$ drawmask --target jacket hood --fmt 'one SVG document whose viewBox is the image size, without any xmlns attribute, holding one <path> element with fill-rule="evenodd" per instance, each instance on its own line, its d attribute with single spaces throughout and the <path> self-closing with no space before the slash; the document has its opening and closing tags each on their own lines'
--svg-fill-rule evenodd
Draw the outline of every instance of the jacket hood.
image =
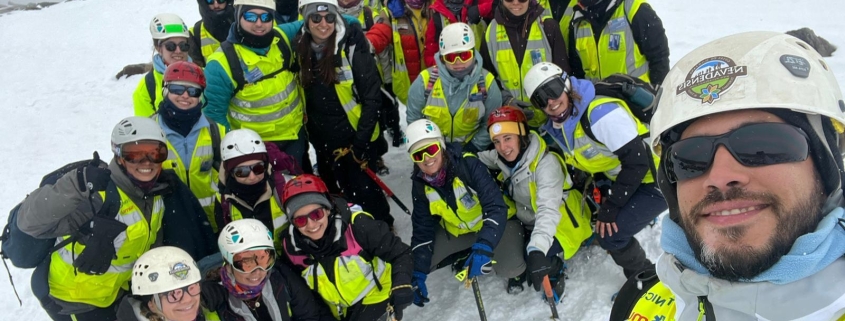
<svg viewBox="0 0 845 321">
<path fill-rule="evenodd" d="M 434 12 L 440 13 L 446 17 L 450 21 L 457 21 L 462 20 L 455 16 L 446 6 L 443 0 L 437 0 L 430 5 L 430 9 Z M 462 10 L 461 9 L 461 14 L 464 15 L 466 11 L 466 4 Z"/>
<path fill-rule="evenodd" d="M 479 81 L 483 70 L 482 64 L 483 62 L 477 50 L 474 50 L 474 58 L 475 64 L 471 73 L 464 78 L 463 81 L 459 80 L 453 76 L 447 68 L 445 63 L 440 58 L 441 56 L 439 52 L 435 53 L 434 57 L 438 70 L 442 85 L 447 94 L 453 94 L 458 91 L 466 89 L 476 85 Z"/>
<path fill-rule="evenodd" d="M 232 0 L 228 0 L 226 8 L 220 12 L 216 12 L 210 9 L 209 6 L 205 0 L 199 0 L 197 1 L 202 22 L 205 27 L 212 35 L 216 40 L 222 40 L 226 38 L 229 26 L 235 22 L 235 12 Z M 194 30 L 195 35 L 200 30 Z"/>
</svg>

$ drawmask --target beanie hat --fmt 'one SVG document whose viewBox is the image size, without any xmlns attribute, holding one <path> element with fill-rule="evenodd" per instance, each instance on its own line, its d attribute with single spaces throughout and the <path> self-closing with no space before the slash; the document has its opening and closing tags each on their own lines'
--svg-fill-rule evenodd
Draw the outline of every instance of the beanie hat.
<svg viewBox="0 0 845 321">
<path fill-rule="evenodd" d="M 309 18 L 312 14 L 321 12 L 325 12 L 332 13 L 338 15 L 337 7 L 328 3 L 313 3 L 306 5 L 302 11 L 302 15 L 305 19 Z"/>
<path fill-rule="evenodd" d="M 285 204 L 285 212 L 289 219 L 289 220 L 293 220 L 293 214 L 301 208 L 311 204 L 318 204 L 326 208 L 331 208 L 332 204 L 325 195 L 320 193 L 311 192 L 309 193 L 303 193 L 295 196 L 289 199 Z"/>
<path fill-rule="evenodd" d="M 488 129 L 490 137 L 493 138 L 496 136 L 504 134 L 512 134 L 516 135 L 521 136 L 526 133 L 525 129 L 523 124 L 517 122 L 507 121 L 503 121 L 492 124 Z"/>
<path fill-rule="evenodd" d="M 224 167 L 226 174 L 230 174 L 234 168 L 242 163 L 253 160 L 260 160 L 264 162 L 266 166 L 268 158 L 266 153 L 256 153 L 254 154 L 249 154 L 236 157 L 229 159 L 225 161 Z"/>
</svg>

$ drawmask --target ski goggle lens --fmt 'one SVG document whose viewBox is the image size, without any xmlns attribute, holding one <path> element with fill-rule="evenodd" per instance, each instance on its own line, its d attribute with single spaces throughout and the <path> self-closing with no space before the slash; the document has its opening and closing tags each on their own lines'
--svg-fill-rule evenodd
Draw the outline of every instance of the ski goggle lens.
<svg viewBox="0 0 845 321">
<path fill-rule="evenodd" d="M 412 153 L 411 156 L 413 162 L 418 163 L 422 162 L 426 156 L 430 158 L 436 156 L 441 150 L 441 146 L 437 143 L 433 143 Z"/>
<path fill-rule="evenodd" d="M 176 51 L 177 47 L 183 52 L 188 52 L 190 48 L 190 44 L 186 41 L 181 42 L 177 43 L 170 41 L 168 41 L 163 43 L 163 45 L 167 51 L 174 52 Z"/>
<path fill-rule="evenodd" d="M 324 16 L 321 15 L 317 13 L 313 13 L 315 14 L 311 14 L 309 18 L 312 22 L 316 24 L 320 23 L 323 19 L 325 17 L 326 22 L 330 24 L 335 22 L 336 20 L 336 15 L 331 13 Z"/>
<path fill-rule="evenodd" d="M 698 177 L 704 174 L 712 165 L 715 153 L 719 145 L 723 145 L 738 162 L 744 166 L 751 167 L 758 167 L 770 165 L 804 161 L 809 155 L 809 139 L 806 133 L 798 127 L 783 123 L 756 123 L 740 127 L 721 135 L 693 137 L 681 140 L 669 146 L 666 154 L 665 169 L 669 179 L 672 183 Z"/>
<path fill-rule="evenodd" d="M 260 21 L 266 23 L 271 21 L 272 19 L 270 13 L 266 12 L 260 14 L 254 13 L 256 12 L 247 11 L 242 14 L 242 16 L 247 22 L 254 23 L 258 21 L 260 18 Z"/>
<path fill-rule="evenodd" d="M 571 84 L 568 76 L 564 74 L 562 77 L 557 77 L 552 79 L 535 89 L 534 93 L 530 98 L 533 105 L 538 108 L 544 109 L 548 103 L 549 100 L 555 100 L 560 98 L 561 94 L 565 93 L 569 94 L 571 91 Z"/>
<path fill-rule="evenodd" d="M 187 91 L 189 96 L 197 98 L 201 96 L 203 92 L 202 88 L 195 87 L 176 84 L 170 84 L 166 86 L 169 93 L 172 93 L 176 95 L 181 95 Z"/>
<path fill-rule="evenodd" d="M 217 3 L 220 4 L 226 3 L 229 0 L 216 0 Z M 215 2 L 215 0 L 206 0 L 207 4 L 211 5 L 212 4 Z"/>
<path fill-rule="evenodd" d="M 464 63 L 471 61 L 474 57 L 474 53 L 473 49 L 468 51 L 458 52 L 445 54 L 443 57 L 445 61 L 450 64 L 455 64 L 459 62 Z"/>
<path fill-rule="evenodd" d="M 269 249 L 263 249 L 261 250 L 257 250 L 241 252 L 236 255 L 242 258 L 238 260 L 233 260 L 232 266 L 236 271 L 247 274 L 251 273 L 257 269 L 268 271 L 274 266 L 276 254 L 275 250 Z"/>
<path fill-rule="evenodd" d="M 167 302 L 172 303 L 177 303 L 181 301 L 185 294 L 187 294 L 194 297 L 200 294 L 201 288 L 199 282 L 177 289 L 172 290 L 161 295 L 166 298 Z"/>
<path fill-rule="evenodd" d="M 255 164 L 250 165 L 238 166 L 232 170 L 232 174 L 234 177 L 245 178 L 249 176 L 251 171 L 257 176 L 265 173 L 265 167 L 263 161 Z"/>
<path fill-rule="evenodd" d="M 307 225 L 309 218 L 313 221 L 317 221 L 323 218 L 325 214 L 324 208 L 320 207 L 312 211 L 305 215 L 299 216 L 293 218 L 293 222 L 294 226 L 298 228 L 302 228 Z"/>
<path fill-rule="evenodd" d="M 123 144 L 120 149 L 120 157 L 127 162 L 134 164 L 139 164 L 146 160 L 152 163 L 156 163 L 156 164 L 164 162 L 167 158 L 168 152 L 166 145 L 157 141 L 141 141 L 137 142 Z"/>
</svg>

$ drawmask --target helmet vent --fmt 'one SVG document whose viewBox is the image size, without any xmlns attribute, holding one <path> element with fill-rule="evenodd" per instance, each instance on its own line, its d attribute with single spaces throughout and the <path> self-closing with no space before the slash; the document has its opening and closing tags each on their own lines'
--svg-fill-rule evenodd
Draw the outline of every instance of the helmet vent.
<svg viewBox="0 0 845 321">
<path fill-rule="evenodd" d="M 825 60 L 819 59 L 819 62 L 824 69 L 825 71 L 829 71 L 829 69 L 827 65 L 824 61 Z"/>
<path fill-rule="evenodd" d="M 839 103 L 839 107 L 842 112 L 845 112 L 845 101 L 841 100 L 839 100 L 838 103 Z"/>
<path fill-rule="evenodd" d="M 796 44 L 797 44 L 801 47 L 806 50 L 810 50 L 810 49 L 806 43 L 799 41 L 797 41 Z"/>
</svg>

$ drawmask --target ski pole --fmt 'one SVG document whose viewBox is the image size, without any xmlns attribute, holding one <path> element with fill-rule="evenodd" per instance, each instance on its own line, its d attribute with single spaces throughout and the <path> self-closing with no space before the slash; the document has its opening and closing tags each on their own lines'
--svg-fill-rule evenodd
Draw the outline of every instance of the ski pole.
<svg viewBox="0 0 845 321">
<path fill-rule="evenodd" d="M 559 315 L 557 310 L 552 288 L 548 275 L 546 275 L 543 280 L 543 286 L 546 298 L 547 303 L 548 303 L 551 310 L 552 316 L 552 320 L 559 320 Z"/>
<path fill-rule="evenodd" d="M 370 178 L 379 185 L 384 192 L 403 210 L 406 214 L 411 215 L 410 211 L 392 191 L 368 166 L 365 171 Z"/>
<path fill-rule="evenodd" d="M 477 281 L 477 276 L 471 280 L 474 295 L 481 321 L 487 321 L 486 313 L 484 307 L 480 291 L 480 288 Z"/>
</svg>

